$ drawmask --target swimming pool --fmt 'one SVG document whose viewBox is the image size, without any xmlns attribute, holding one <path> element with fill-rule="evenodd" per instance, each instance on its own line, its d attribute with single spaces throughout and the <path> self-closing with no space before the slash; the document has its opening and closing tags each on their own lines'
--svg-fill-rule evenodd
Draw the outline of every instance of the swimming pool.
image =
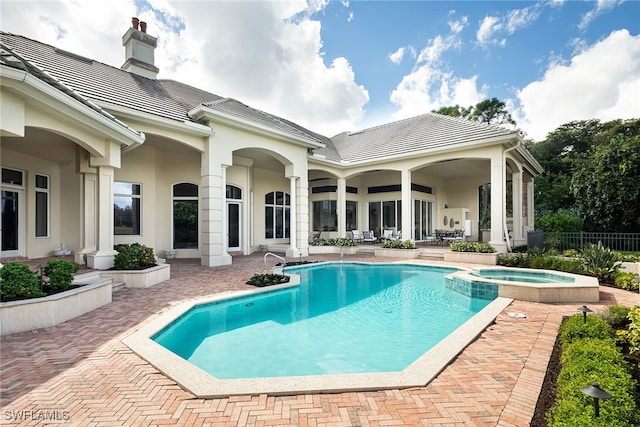
<svg viewBox="0 0 640 427">
<path fill-rule="evenodd" d="M 465 296 L 446 287 L 445 276 L 459 269 L 408 264 L 374 265 L 358 263 L 325 263 L 317 265 L 287 269 L 288 273 L 300 275 L 300 286 L 195 307 L 152 337 L 159 344 L 218 378 L 224 379 L 401 371 L 486 306 L 497 295 Z"/>
<path fill-rule="evenodd" d="M 436 289 L 429 289 L 427 293 L 415 293 L 417 288 L 430 286 L 388 284 L 399 278 L 415 280 L 417 269 L 427 269 L 442 277 L 455 269 L 402 264 L 395 278 L 384 277 L 379 271 L 395 264 L 372 264 L 358 263 L 377 272 L 367 286 L 362 276 L 345 281 L 339 278 L 345 268 L 334 270 L 335 276 L 326 278 L 325 282 L 337 290 L 336 296 L 324 295 L 324 289 L 307 290 L 304 284 L 297 286 L 297 280 L 306 274 L 304 268 L 287 269 L 287 274 L 294 272 L 291 283 L 272 287 L 209 297 L 182 303 L 157 316 L 123 341 L 132 350 L 193 394 L 200 397 L 218 397 L 239 394 L 267 393 L 271 395 L 335 391 L 370 390 L 423 386 L 433 379 L 466 345 L 480 334 L 512 300 L 504 298 L 475 302 L 473 298 L 453 293 L 455 303 L 429 305 L 428 300 L 436 293 L 452 293 L 445 289 L 442 278 Z M 324 324 L 332 323 L 331 317 L 351 306 L 363 306 L 353 312 L 351 320 L 340 322 L 334 333 L 345 336 L 351 335 L 365 351 L 366 356 L 336 355 L 333 350 L 324 353 L 314 364 L 322 368 L 324 373 L 298 371 L 291 374 L 268 373 L 264 376 L 236 378 L 222 378 L 199 367 L 155 341 L 163 332 L 173 328 L 180 328 L 185 315 L 197 313 L 208 304 L 228 312 L 245 308 L 261 311 L 273 303 L 278 307 L 279 319 L 266 322 L 275 324 L 277 330 L 288 325 L 298 314 L 294 314 L 285 306 L 280 305 L 286 300 L 291 302 L 290 307 L 298 307 L 296 301 L 311 298 L 313 293 L 320 294 L 322 300 L 335 306 Z M 402 342 L 404 331 L 410 329 L 426 331 L 445 329 L 444 338 L 428 343 L 432 347 L 414 348 L 409 357 L 396 362 L 394 354 L 402 345 L 413 347 L 416 341 L 431 341 L 425 337 Z M 384 324 L 394 324 L 400 328 L 394 332 L 386 332 L 392 343 L 375 347 L 365 327 L 377 328 Z M 261 324 L 241 348 L 229 345 L 227 355 L 231 359 L 255 352 L 256 347 L 251 345 L 252 339 L 260 334 Z M 449 312 L 470 311 L 471 316 L 467 321 L 461 320 L 458 327 L 445 326 L 443 320 Z M 353 366 L 363 360 L 375 366 L 378 352 L 387 352 L 383 359 L 392 359 L 395 365 L 390 368 Z M 267 353 L 276 346 L 286 345 L 290 335 L 282 335 L 266 347 Z M 322 316 L 310 308 L 303 323 L 321 322 Z M 420 325 L 420 314 L 427 311 L 439 312 L 438 317 Z M 369 302 L 357 292 L 351 292 L 358 287 L 375 289 Z M 296 338 L 296 346 L 302 347 L 313 344 L 317 336 Z M 396 306 L 381 305 L 380 298 L 390 295 Z M 363 317 L 367 311 L 375 314 L 373 321 Z M 207 314 L 203 323 L 194 323 L 196 329 L 210 321 Z M 196 346 L 192 343 L 186 353 L 194 354 Z M 240 332 L 244 328 L 237 325 L 230 330 Z M 287 364 L 297 357 L 289 353 Z M 321 269 L 320 264 L 307 270 Z M 408 312 L 417 317 L 404 316 Z M 245 361 L 244 365 L 254 363 Z"/>
</svg>

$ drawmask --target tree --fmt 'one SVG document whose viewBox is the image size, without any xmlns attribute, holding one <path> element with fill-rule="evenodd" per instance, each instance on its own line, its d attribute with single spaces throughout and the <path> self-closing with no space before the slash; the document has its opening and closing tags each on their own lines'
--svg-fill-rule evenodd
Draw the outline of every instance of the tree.
<svg viewBox="0 0 640 427">
<path fill-rule="evenodd" d="M 452 106 L 446 106 L 442 107 L 437 110 L 432 110 L 432 112 L 455 117 L 461 117 L 470 120 L 489 124 L 498 125 L 510 124 L 515 126 L 516 124 L 511 115 L 506 108 L 506 104 L 494 97 L 480 102 L 475 106 L 471 106 L 467 108 L 458 105 Z"/>
<path fill-rule="evenodd" d="M 516 126 L 516 123 L 506 108 L 506 104 L 494 97 L 483 101 L 477 104 L 467 116 L 468 119 L 472 120 L 476 120 L 484 123 L 496 125 L 504 125 L 508 124 Z"/>
<path fill-rule="evenodd" d="M 609 144 L 596 144 L 575 165 L 575 171 L 572 178 L 571 187 L 577 205 L 585 216 L 585 229 L 592 231 L 631 232 L 640 232 L 640 135 L 625 137 L 624 133 L 618 133 L 610 139 Z"/>
<path fill-rule="evenodd" d="M 454 106 L 448 106 L 442 107 L 437 110 L 432 110 L 432 112 L 444 115 L 455 117 L 461 117 L 465 118 L 469 115 L 473 108 L 472 106 L 467 108 L 461 107 L 458 104 Z"/>
<path fill-rule="evenodd" d="M 535 195 L 536 215 L 558 212 L 575 207 L 583 206 L 576 200 L 577 195 L 572 189 L 572 182 L 578 169 L 578 162 L 588 165 L 592 150 L 600 146 L 609 146 L 613 137 L 619 135 L 624 139 L 640 135 L 640 119 L 618 120 L 602 123 L 596 119 L 569 122 L 563 125 L 548 134 L 545 140 L 535 143 L 531 141 L 527 142 L 526 146 L 546 171 L 535 178 Z M 604 230 L 585 218 L 585 230 Z"/>
</svg>

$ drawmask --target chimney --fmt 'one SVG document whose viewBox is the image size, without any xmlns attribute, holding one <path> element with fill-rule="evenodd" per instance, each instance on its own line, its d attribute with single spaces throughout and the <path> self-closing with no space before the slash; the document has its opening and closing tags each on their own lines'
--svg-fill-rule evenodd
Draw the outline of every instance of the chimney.
<svg viewBox="0 0 640 427">
<path fill-rule="evenodd" d="M 132 27 L 128 29 L 122 39 L 122 43 L 125 48 L 125 62 L 120 69 L 151 79 L 156 79 L 159 70 L 154 64 L 154 51 L 157 46 L 157 38 L 151 36 L 146 33 L 147 22 L 140 22 L 137 17 L 132 17 Z M 139 24 L 140 30 L 138 28 Z"/>
</svg>

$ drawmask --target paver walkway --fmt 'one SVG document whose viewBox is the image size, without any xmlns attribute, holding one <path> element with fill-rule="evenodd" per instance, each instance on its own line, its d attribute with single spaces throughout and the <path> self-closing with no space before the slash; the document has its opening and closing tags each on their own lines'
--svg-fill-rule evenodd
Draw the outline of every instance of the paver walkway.
<svg viewBox="0 0 640 427">
<path fill-rule="evenodd" d="M 191 426 L 528 426 L 531 420 L 559 323 L 563 315 L 573 315 L 581 304 L 540 304 L 515 301 L 428 386 L 409 389 L 274 397 L 265 395 L 243 396 L 207 400 L 194 397 L 129 350 L 121 341 L 157 313 L 185 300 L 212 294 L 248 288 L 244 283 L 252 274 L 263 270 L 263 256 L 257 254 L 246 257 L 234 257 L 233 265 L 213 269 L 180 260 L 172 261 L 171 280 L 147 289 L 124 289 L 114 293 L 113 303 L 51 329 L 13 335 L 1 339 L 0 384 L 1 424 L 17 425 L 132 426 L 180 425 Z M 639 294 L 602 287 L 600 304 L 588 304 L 595 311 L 611 304 L 638 305 L 640 300 Z M 348 256 L 347 260 L 381 261 L 368 256 Z M 525 313 L 525 319 L 508 317 L 510 310 Z M 309 257 L 315 260 L 337 259 L 324 255 Z"/>
</svg>

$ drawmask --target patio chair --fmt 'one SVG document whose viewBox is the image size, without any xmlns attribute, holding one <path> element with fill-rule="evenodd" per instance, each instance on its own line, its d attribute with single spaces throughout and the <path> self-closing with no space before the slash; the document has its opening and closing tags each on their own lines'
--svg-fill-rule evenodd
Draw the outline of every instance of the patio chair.
<svg viewBox="0 0 640 427">
<path fill-rule="evenodd" d="M 363 242 L 363 237 L 360 232 L 359 230 L 352 230 L 352 238 L 357 242 Z"/>
<path fill-rule="evenodd" d="M 390 240 L 401 240 L 402 238 L 402 232 L 400 229 L 395 235 L 393 234 L 392 233 L 390 237 L 387 238 Z M 389 231 L 391 231 L 390 229 Z"/>
<path fill-rule="evenodd" d="M 373 231 L 369 230 L 365 231 L 364 230 L 363 239 L 364 243 L 374 243 L 378 240 L 377 239 L 374 234 Z"/>
<path fill-rule="evenodd" d="M 393 233 L 395 232 L 391 229 L 386 229 L 383 231 L 383 235 L 381 236 L 381 240 L 391 240 L 393 237 Z"/>
</svg>

